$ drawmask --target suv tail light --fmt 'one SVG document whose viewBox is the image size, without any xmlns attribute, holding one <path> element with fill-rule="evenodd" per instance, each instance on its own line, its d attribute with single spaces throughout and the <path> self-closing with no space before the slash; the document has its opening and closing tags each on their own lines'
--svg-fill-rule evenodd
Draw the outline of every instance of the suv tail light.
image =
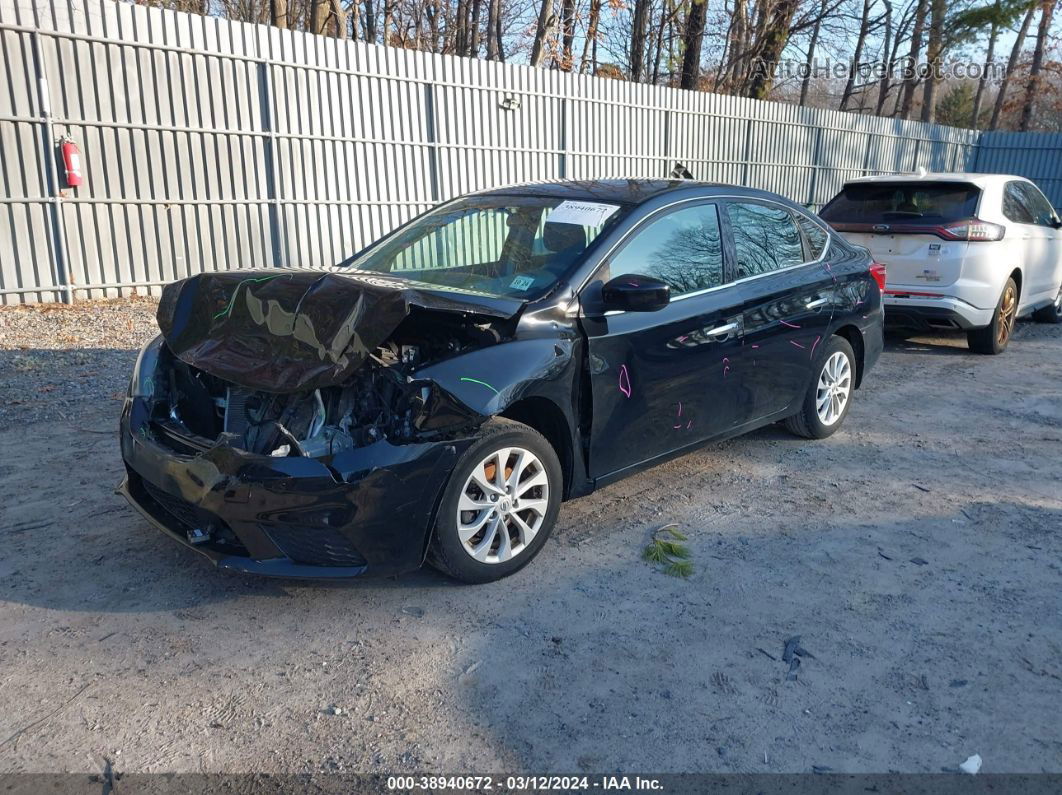
<svg viewBox="0 0 1062 795">
<path fill-rule="evenodd" d="M 951 223 L 940 227 L 941 236 L 947 239 L 961 240 L 973 242 L 986 241 L 997 241 L 1003 238 L 1005 231 L 1005 227 L 997 224 L 986 222 L 975 218 Z"/>
<path fill-rule="evenodd" d="M 869 267 L 869 271 L 877 284 L 881 292 L 884 293 L 886 288 L 886 267 L 883 263 L 873 262 Z"/>
</svg>

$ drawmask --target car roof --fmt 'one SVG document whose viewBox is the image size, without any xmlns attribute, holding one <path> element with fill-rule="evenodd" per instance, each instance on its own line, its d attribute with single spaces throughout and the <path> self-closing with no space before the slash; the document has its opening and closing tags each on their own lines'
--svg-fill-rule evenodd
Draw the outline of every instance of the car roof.
<svg viewBox="0 0 1062 795">
<path fill-rule="evenodd" d="M 887 182 L 901 182 L 906 183 L 922 181 L 933 182 L 954 182 L 969 183 L 984 188 L 1015 180 L 1028 181 L 1026 178 L 1013 175 L 975 173 L 934 172 L 926 173 L 882 175 L 867 176 L 848 180 L 846 184 L 876 183 Z"/>
<path fill-rule="evenodd" d="M 684 192 L 708 196 L 722 193 L 764 197 L 777 200 L 777 196 L 769 192 L 727 184 L 678 179 L 620 178 L 589 180 L 555 180 L 517 184 L 480 191 L 471 195 L 480 196 L 500 196 L 517 194 L 554 197 L 577 200 L 589 200 L 633 204 L 639 204 L 665 194 Z"/>
</svg>

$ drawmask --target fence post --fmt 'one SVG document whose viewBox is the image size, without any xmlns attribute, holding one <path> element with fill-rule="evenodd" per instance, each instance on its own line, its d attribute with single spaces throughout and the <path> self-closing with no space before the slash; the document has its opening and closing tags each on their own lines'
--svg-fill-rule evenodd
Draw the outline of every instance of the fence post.
<svg viewBox="0 0 1062 795">
<path fill-rule="evenodd" d="M 561 179 L 567 179 L 567 173 L 568 127 L 568 97 L 560 97 L 559 120 L 559 143 L 558 166 L 558 177 Z"/>
<path fill-rule="evenodd" d="M 263 162 L 267 195 L 271 250 L 274 267 L 283 267 L 284 259 L 281 249 L 280 231 L 282 222 L 280 212 L 276 170 L 277 152 L 277 143 L 275 127 L 273 120 L 274 104 L 271 80 L 271 62 L 267 60 L 258 64 L 260 111 L 263 129 L 267 136 Z"/>
<path fill-rule="evenodd" d="M 671 134 L 672 110 L 669 108 L 664 110 L 664 123 L 663 138 L 664 160 L 664 179 L 670 178 L 675 162 L 672 156 L 671 147 Z"/>
<path fill-rule="evenodd" d="M 750 116 L 746 121 L 743 160 L 743 167 L 742 186 L 749 187 L 749 174 L 751 150 L 752 127 L 753 121 Z"/>
<path fill-rule="evenodd" d="M 56 152 L 57 143 L 52 118 L 48 83 L 45 73 L 39 32 L 34 30 L 31 34 L 32 49 L 38 96 L 38 107 L 41 124 L 41 135 L 46 176 L 52 242 L 53 272 L 65 304 L 74 303 L 74 293 L 69 273 L 65 241 L 65 230 L 61 205 L 62 198 L 59 186 Z"/>
<path fill-rule="evenodd" d="M 863 163 L 861 171 L 861 176 L 866 176 L 869 171 L 869 165 L 873 142 L 875 135 L 872 133 L 868 133 L 867 138 L 867 142 L 865 150 Z"/>
<path fill-rule="evenodd" d="M 434 85 L 429 82 L 424 82 L 424 90 L 426 137 L 428 144 L 428 165 L 430 189 L 432 202 L 437 204 L 440 200 L 439 187 L 437 134 L 434 93 Z"/>
<path fill-rule="evenodd" d="M 813 152 L 811 177 L 809 181 L 809 191 L 807 205 L 809 208 L 815 204 L 815 200 L 818 184 L 818 178 L 820 170 L 820 162 L 822 130 L 822 126 L 816 126 L 815 133 L 815 140 Z"/>
</svg>

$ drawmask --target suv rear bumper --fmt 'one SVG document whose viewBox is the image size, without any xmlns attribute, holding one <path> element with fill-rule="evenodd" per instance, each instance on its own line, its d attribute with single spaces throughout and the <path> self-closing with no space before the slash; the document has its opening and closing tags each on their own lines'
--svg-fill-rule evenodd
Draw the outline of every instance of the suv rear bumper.
<svg viewBox="0 0 1062 795">
<path fill-rule="evenodd" d="M 901 297 L 887 293 L 884 300 L 885 322 L 886 327 L 912 329 L 921 331 L 942 330 L 968 330 L 990 326 L 994 309 L 979 309 L 960 299 L 951 297 Z M 891 293 L 903 288 L 890 288 Z"/>
</svg>

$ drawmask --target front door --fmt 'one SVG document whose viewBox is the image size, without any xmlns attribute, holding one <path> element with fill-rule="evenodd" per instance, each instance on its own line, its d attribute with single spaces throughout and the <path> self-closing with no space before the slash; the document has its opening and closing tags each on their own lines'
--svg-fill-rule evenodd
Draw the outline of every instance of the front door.
<svg viewBox="0 0 1062 795">
<path fill-rule="evenodd" d="M 834 280 L 827 261 L 820 261 L 829 236 L 816 222 L 777 203 L 743 200 L 726 203 L 724 221 L 733 242 L 737 280 L 743 298 L 741 320 L 744 332 L 741 380 L 752 395 L 740 424 L 751 423 L 794 407 L 805 395 L 818 349 L 829 329 L 832 313 Z"/>
<path fill-rule="evenodd" d="M 618 275 L 650 275 L 670 285 L 672 298 L 669 306 L 654 312 L 594 312 L 584 290 L 582 325 L 588 339 L 593 412 L 590 433 L 589 474 L 595 478 L 605 476 L 726 432 L 734 426 L 742 412 L 737 407 L 747 398 L 736 375 L 741 353 L 741 295 L 728 284 L 717 204 L 699 202 L 660 212 L 642 224 L 606 262 L 586 290 L 591 291 Z"/>
</svg>

